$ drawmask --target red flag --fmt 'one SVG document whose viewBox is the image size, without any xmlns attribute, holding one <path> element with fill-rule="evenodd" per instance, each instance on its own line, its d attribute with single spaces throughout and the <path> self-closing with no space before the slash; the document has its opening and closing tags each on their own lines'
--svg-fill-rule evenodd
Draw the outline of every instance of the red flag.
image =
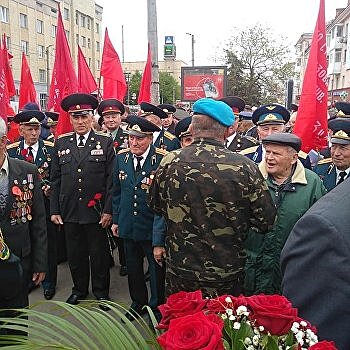
<svg viewBox="0 0 350 350">
<path fill-rule="evenodd" d="M 26 56 L 23 52 L 22 54 L 22 59 L 21 78 L 20 82 L 19 101 L 19 110 L 22 110 L 23 106 L 27 103 L 30 102 L 34 102 L 38 104 L 36 92 L 33 81 L 29 66 L 27 61 Z"/>
<path fill-rule="evenodd" d="M 97 90 L 97 85 L 88 65 L 81 49 L 79 45 L 78 46 L 78 76 L 79 92 L 86 93 L 91 93 Z"/>
<path fill-rule="evenodd" d="M 2 41 L 3 43 L 4 65 L 6 78 L 8 94 L 9 98 L 14 97 L 12 96 L 16 95 L 16 90 L 13 77 L 10 63 L 9 59 L 13 57 L 13 56 L 8 53 L 8 50 L 6 44 L 6 36 L 4 32 Z"/>
<path fill-rule="evenodd" d="M 151 88 L 152 68 L 152 62 L 150 44 L 148 44 L 148 51 L 147 60 L 142 77 L 139 94 L 138 97 L 138 103 L 145 102 L 151 102 Z"/>
<path fill-rule="evenodd" d="M 0 117 L 4 119 L 7 124 L 7 107 L 9 99 L 8 96 L 6 79 L 5 70 L 4 57 L 3 59 L 4 50 L 1 43 L 0 41 Z"/>
<path fill-rule="evenodd" d="M 112 44 L 108 35 L 107 27 L 105 31 L 104 44 L 102 58 L 101 70 L 100 74 L 103 78 L 103 99 L 114 98 L 118 100 L 123 101 L 125 95 L 127 90 L 127 86 L 123 72 L 119 57 Z"/>
<path fill-rule="evenodd" d="M 300 137 L 302 141 L 302 150 L 308 153 L 311 149 L 318 150 L 327 147 L 327 96 L 328 92 L 327 85 L 327 68 L 326 45 L 325 16 L 325 0 L 320 0 L 320 4 L 318 16 L 310 50 L 307 66 L 305 71 L 296 122 L 294 128 L 294 133 Z"/>
<path fill-rule="evenodd" d="M 78 81 L 73 65 L 70 50 L 64 28 L 60 10 L 58 7 L 58 13 L 57 28 L 55 50 L 55 60 L 52 75 L 49 97 L 48 110 L 52 110 L 60 113 L 56 130 L 56 135 L 58 135 L 71 131 L 72 129 L 68 113 L 62 110 L 60 106 L 62 99 L 67 95 L 78 92 Z"/>
</svg>

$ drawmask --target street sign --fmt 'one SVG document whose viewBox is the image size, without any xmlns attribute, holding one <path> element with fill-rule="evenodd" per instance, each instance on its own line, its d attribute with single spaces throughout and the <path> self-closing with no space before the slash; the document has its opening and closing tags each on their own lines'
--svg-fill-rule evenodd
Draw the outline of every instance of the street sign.
<svg viewBox="0 0 350 350">
<path fill-rule="evenodd" d="M 175 44 L 174 43 L 174 36 L 165 36 L 165 45 Z"/>
</svg>

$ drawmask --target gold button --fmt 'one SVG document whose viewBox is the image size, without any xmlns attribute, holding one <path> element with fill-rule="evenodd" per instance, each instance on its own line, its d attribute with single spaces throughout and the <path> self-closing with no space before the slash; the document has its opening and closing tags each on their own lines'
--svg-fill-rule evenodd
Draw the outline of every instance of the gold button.
<svg viewBox="0 0 350 350">
<path fill-rule="evenodd" d="M 80 192 L 83 190 L 80 188 L 77 190 Z"/>
<path fill-rule="evenodd" d="M 134 207 L 137 207 L 137 203 L 134 203 Z"/>
<path fill-rule="evenodd" d="M 137 195 L 134 195 L 134 199 L 137 199 Z"/>
<path fill-rule="evenodd" d="M 134 216 L 137 216 L 137 212 L 133 212 Z"/>
<path fill-rule="evenodd" d="M 137 190 L 139 188 L 135 187 L 134 190 Z"/>
<path fill-rule="evenodd" d="M 79 177 L 78 182 L 82 182 L 82 179 L 80 178 Z"/>
<path fill-rule="evenodd" d="M 80 172 L 82 171 L 81 168 L 78 168 L 77 171 Z"/>
</svg>

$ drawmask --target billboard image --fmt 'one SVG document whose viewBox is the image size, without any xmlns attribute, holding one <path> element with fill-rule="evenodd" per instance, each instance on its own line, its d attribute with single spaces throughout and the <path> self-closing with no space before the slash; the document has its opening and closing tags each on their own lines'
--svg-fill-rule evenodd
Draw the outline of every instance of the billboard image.
<svg viewBox="0 0 350 350">
<path fill-rule="evenodd" d="M 188 101 L 190 102 L 195 101 L 201 98 L 208 97 L 216 99 L 220 99 L 226 95 L 226 76 L 227 68 L 224 66 L 199 66 L 195 67 L 181 67 L 181 97 L 182 101 Z"/>
</svg>

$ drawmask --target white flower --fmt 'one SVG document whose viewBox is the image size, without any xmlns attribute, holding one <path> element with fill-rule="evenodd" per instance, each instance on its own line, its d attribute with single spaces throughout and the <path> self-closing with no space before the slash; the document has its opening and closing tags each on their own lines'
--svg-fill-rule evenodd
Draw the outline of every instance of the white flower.
<svg viewBox="0 0 350 350">
<path fill-rule="evenodd" d="M 302 327 L 306 327 L 307 325 L 308 324 L 304 321 L 301 321 L 300 324 Z"/>
<path fill-rule="evenodd" d="M 248 311 L 246 307 L 246 306 L 241 305 L 241 306 L 238 307 L 236 311 L 237 315 L 247 315 L 245 316 L 249 315 Z"/>
<path fill-rule="evenodd" d="M 254 327 L 253 331 L 254 331 L 255 334 L 260 335 L 259 329 Z"/>
<path fill-rule="evenodd" d="M 227 319 L 227 315 L 225 314 L 221 314 L 221 317 L 223 320 Z"/>
<path fill-rule="evenodd" d="M 259 326 L 259 329 L 261 332 L 264 331 L 264 327 L 263 326 Z"/>
<path fill-rule="evenodd" d="M 248 337 L 247 336 L 244 340 L 244 344 L 247 345 L 248 345 L 252 344 L 252 340 Z"/>
<path fill-rule="evenodd" d="M 259 341 L 259 336 L 255 335 L 254 335 L 252 339 L 254 347 L 255 346 L 257 346 Z"/>
<path fill-rule="evenodd" d="M 233 315 L 230 315 L 229 318 L 229 320 L 233 321 L 237 318 Z"/>
<path fill-rule="evenodd" d="M 240 325 L 241 326 L 239 322 L 234 322 L 233 328 L 237 330 L 240 329 Z"/>
<path fill-rule="evenodd" d="M 225 302 L 228 303 L 232 303 L 232 299 L 228 296 L 225 298 Z"/>
<path fill-rule="evenodd" d="M 255 349 L 254 346 L 250 345 L 247 347 L 247 350 L 254 350 Z"/>
<path fill-rule="evenodd" d="M 233 314 L 233 310 L 231 309 L 226 309 L 227 316 L 228 314 L 229 316 Z"/>
</svg>

